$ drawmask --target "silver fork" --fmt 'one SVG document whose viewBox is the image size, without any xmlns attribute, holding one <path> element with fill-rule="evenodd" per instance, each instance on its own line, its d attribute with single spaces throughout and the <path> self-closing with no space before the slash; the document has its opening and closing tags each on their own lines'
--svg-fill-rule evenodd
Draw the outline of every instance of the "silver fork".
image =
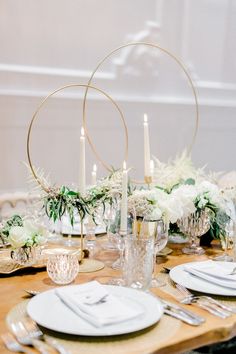
<svg viewBox="0 0 236 354">
<path fill-rule="evenodd" d="M 196 300 L 200 298 L 206 299 L 207 300 L 213 304 L 214 304 L 223 309 L 231 313 L 236 314 L 236 308 L 231 307 L 227 305 L 223 304 L 220 302 L 214 299 L 209 296 L 204 295 L 198 296 L 195 295 L 191 293 L 188 289 L 183 286 L 179 284 L 176 284 L 176 286 L 181 292 L 181 290 L 186 294 L 186 298 L 181 301 L 183 303 L 188 303 L 188 297 L 191 298 L 192 296 L 193 300 L 195 298 Z"/>
<path fill-rule="evenodd" d="M 19 321 L 11 324 L 11 327 L 12 331 L 16 337 L 19 342 L 24 345 L 28 345 L 32 346 L 38 350 L 41 354 L 49 354 L 49 351 L 46 345 L 46 344 L 41 341 L 30 336 L 23 323 L 24 322 Z"/>
<path fill-rule="evenodd" d="M 69 351 L 55 339 L 47 337 L 43 333 L 37 325 L 31 318 L 27 317 L 28 318 L 25 318 L 23 323 L 28 333 L 28 334 L 32 339 L 46 342 L 47 343 L 55 349 L 56 349 L 59 354 L 69 354 Z"/>
<path fill-rule="evenodd" d="M 1 335 L 1 337 L 4 343 L 7 348 L 8 349 L 13 352 L 25 353 L 29 354 L 33 354 L 34 353 L 30 350 L 25 348 L 19 343 L 17 341 L 11 333 L 7 332 L 7 333 Z"/>
<path fill-rule="evenodd" d="M 222 318 L 226 318 L 230 316 L 234 311 L 233 309 L 225 305 L 224 305 L 212 298 L 207 296 L 196 296 L 183 286 L 179 284 L 176 284 L 176 287 L 184 297 L 183 299 L 179 300 L 181 303 L 188 304 L 196 303 L 198 306 L 206 310 L 212 314 L 214 315 Z"/>
</svg>

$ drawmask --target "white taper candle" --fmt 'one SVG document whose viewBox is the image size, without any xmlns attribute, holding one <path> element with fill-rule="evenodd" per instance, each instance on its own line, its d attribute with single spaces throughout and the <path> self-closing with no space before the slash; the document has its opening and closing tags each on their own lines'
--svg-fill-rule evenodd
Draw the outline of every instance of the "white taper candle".
<svg viewBox="0 0 236 354">
<path fill-rule="evenodd" d="M 148 119 L 147 114 L 144 114 L 144 151 L 144 177 L 149 177 L 151 176 L 150 169 L 150 147 L 149 134 L 149 130 Z"/>
<path fill-rule="evenodd" d="M 93 169 L 91 175 L 91 179 L 92 185 L 96 185 L 97 181 L 97 167 L 95 163 L 93 166 Z"/>
<path fill-rule="evenodd" d="M 126 167 L 126 163 L 124 160 L 123 166 L 122 185 L 122 190 L 121 209 L 121 214 L 120 229 L 120 233 L 124 235 L 127 234 L 127 195 L 127 191 L 128 175 Z"/>
<path fill-rule="evenodd" d="M 82 195 L 85 195 L 86 187 L 86 172 L 85 153 L 85 138 L 84 129 L 82 126 L 81 130 L 80 143 L 80 155 L 79 174 L 79 190 Z"/>
</svg>

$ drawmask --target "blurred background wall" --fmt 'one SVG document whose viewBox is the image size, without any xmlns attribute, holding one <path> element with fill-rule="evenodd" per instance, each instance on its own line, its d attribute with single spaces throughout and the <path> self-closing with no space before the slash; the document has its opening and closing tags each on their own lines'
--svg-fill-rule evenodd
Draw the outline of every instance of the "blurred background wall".
<svg viewBox="0 0 236 354">
<path fill-rule="evenodd" d="M 236 107 L 236 1 L 230 0 L 83 0 L 0 0 L 0 191 L 10 191 L 27 188 L 27 171 L 22 161 L 26 161 L 26 136 L 29 123 L 35 110 L 45 96 L 58 87 L 74 83 L 86 83 L 99 60 L 116 47 L 132 41 L 143 41 L 156 43 L 175 54 L 185 65 L 194 81 L 200 103 L 200 121 L 198 135 L 192 151 L 193 160 L 198 167 L 207 164 L 209 170 L 228 171 L 235 169 Z M 92 83 L 103 89 L 117 101 L 125 116 L 129 132 L 129 165 L 134 167 L 133 175 L 140 178 L 143 173 L 143 113 L 149 116 L 152 154 L 165 162 L 191 144 L 195 121 L 194 100 L 188 81 L 176 62 L 160 51 L 144 46 L 136 46 L 117 52 L 104 63 L 96 74 Z M 82 121 L 82 107 L 83 89 L 67 89 L 50 100 L 40 112 L 32 131 L 31 151 L 33 163 L 51 174 L 51 180 L 60 183 L 78 183 L 79 138 Z M 121 166 L 124 155 L 124 132 L 118 113 L 105 97 L 89 90 L 87 106 L 87 123 L 90 135 L 99 153 L 105 162 L 117 168 Z M 106 174 L 87 144 L 87 172 L 88 182 L 93 163 L 98 163 L 98 176 Z"/>
</svg>

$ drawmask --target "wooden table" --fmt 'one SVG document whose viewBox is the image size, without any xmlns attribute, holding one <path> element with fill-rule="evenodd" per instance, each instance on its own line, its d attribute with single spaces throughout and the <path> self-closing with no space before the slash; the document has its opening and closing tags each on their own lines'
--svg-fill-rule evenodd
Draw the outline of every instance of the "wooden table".
<svg viewBox="0 0 236 354">
<path fill-rule="evenodd" d="M 193 327 L 180 322 L 177 332 L 172 335 L 169 335 L 168 340 L 159 342 L 158 338 L 154 341 L 141 344 L 143 348 L 132 353 L 139 354 L 156 353 L 161 354 L 168 353 L 182 353 L 194 348 L 209 344 L 227 340 L 236 335 L 236 314 L 223 320 L 210 314 L 192 305 L 191 310 L 205 317 L 207 321 L 202 325 L 197 327 Z M 25 271 L 14 275 L 1 277 L 0 282 L 0 332 L 3 333 L 7 330 L 5 318 L 10 309 L 24 299 L 24 289 L 32 289 L 42 291 L 55 287 L 51 280 L 49 279 L 45 270 L 41 271 L 33 271 L 25 270 Z M 171 267 L 183 263 L 196 260 L 203 260 L 216 255 L 221 251 L 219 245 L 214 245 L 206 250 L 206 254 L 198 257 L 194 256 L 183 255 L 181 252 L 182 245 L 168 245 L 175 251 L 167 257 L 158 257 L 159 271 L 161 271 L 162 266 Z M 82 283 L 96 279 L 104 282 L 110 276 L 115 276 L 120 273 L 113 270 L 109 267 L 117 256 L 115 252 L 100 250 L 95 258 L 97 258 L 104 261 L 106 265 L 104 269 L 97 272 L 84 274 L 80 273 L 75 282 L 76 283 Z M 155 294 L 163 298 L 177 303 L 173 297 L 160 288 L 152 290 Z M 4 346 L 0 341 L 0 353 L 9 353 Z M 122 354 L 131 354 L 130 347 Z M 112 345 L 109 353 L 112 353 Z"/>
</svg>

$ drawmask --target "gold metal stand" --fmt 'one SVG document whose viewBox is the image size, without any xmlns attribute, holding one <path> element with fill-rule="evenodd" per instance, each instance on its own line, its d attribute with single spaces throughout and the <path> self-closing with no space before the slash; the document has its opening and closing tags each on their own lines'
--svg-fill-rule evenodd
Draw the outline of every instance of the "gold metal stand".
<svg viewBox="0 0 236 354">
<path fill-rule="evenodd" d="M 126 125 L 124 116 L 121 110 L 117 104 L 107 93 L 100 89 L 94 86 L 83 84 L 70 84 L 72 85 L 67 85 L 59 88 L 48 95 L 41 103 L 36 110 L 32 118 L 28 129 L 27 140 L 27 154 L 29 166 L 31 170 L 32 174 L 37 182 L 46 193 L 50 192 L 50 186 L 45 185 L 43 181 L 38 177 L 34 167 L 32 163 L 30 151 L 30 141 L 33 124 L 41 109 L 50 97 L 63 90 L 74 87 L 80 87 L 88 89 L 90 88 L 98 92 L 102 93 L 105 97 L 109 99 L 118 111 L 122 120 L 125 132 L 126 142 L 126 150 L 125 159 L 127 159 L 128 145 L 128 133 Z M 84 229 L 83 220 L 81 220 L 81 259 L 80 272 L 91 272 L 99 270 L 104 268 L 104 264 L 99 261 L 91 259 L 84 259 Z"/>
<path fill-rule="evenodd" d="M 30 150 L 31 146 L 30 147 L 31 138 L 31 134 L 34 122 L 38 116 L 39 113 L 42 108 L 46 103 L 50 97 L 61 91 L 66 89 L 75 87 L 84 88 L 86 89 L 86 94 L 88 89 L 92 89 L 102 94 L 111 101 L 111 102 L 117 110 L 120 116 L 121 120 L 123 124 L 125 135 L 125 154 L 124 159 L 127 160 L 128 156 L 128 131 L 123 113 L 117 103 L 113 100 L 111 96 L 109 95 L 104 91 L 96 87 L 91 85 L 81 84 L 69 84 L 71 85 L 66 85 L 59 88 L 55 90 L 46 97 L 40 104 L 34 113 L 29 126 L 27 136 L 27 155 L 29 166 L 31 170 L 32 174 L 37 182 L 46 193 L 50 192 L 50 187 L 46 186 L 42 180 L 38 177 L 33 164 L 32 162 Z M 101 164 L 103 164 L 103 162 L 100 158 L 95 148 L 96 157 L 100 160 Z"/>
<path fill-rule="evenodd" d="M 144 42 L 133 42 L 118 47 L 113 50 L 109 53 L 99 62 L 89 78 L 88 85 L 90 85 L 96 73 L 100 68 L 104 62 L 108 59 L 114 54 L 125 48 L 133 46 L 146 46 L 150 47 L 155 48 L 163 52 L 173 59 L 180 67 L 183 71 L 186 76 L 191 88 L 194 97 L 195 105 L 195 124 L 193 136 L 192 140 L 187 150 L 189 154 L 190 154 L 195 141 L 198 129 L 199 121 L 199 109 L 197 95 L 193 82 L 187 70 L 181 61 L 176 56 L 166 49 L 154 43 Z M 86 88 L 84 97 L 83 106 L 83 125 L 85 130 L 86 136 L 91 148 L 95 155 L 103 165 L 108 171 L 112 171 L 112 168 L 103 161 L 101 159 L 97 153 L 96 149 L 89 134 L 86 122 L 86 104 L 88 89 L 90 88 Z M 132 182 L 137 184 L 141 184 L 148 183 L 145 181 L 140 181 L 132 180 Z"/>
</svg>

